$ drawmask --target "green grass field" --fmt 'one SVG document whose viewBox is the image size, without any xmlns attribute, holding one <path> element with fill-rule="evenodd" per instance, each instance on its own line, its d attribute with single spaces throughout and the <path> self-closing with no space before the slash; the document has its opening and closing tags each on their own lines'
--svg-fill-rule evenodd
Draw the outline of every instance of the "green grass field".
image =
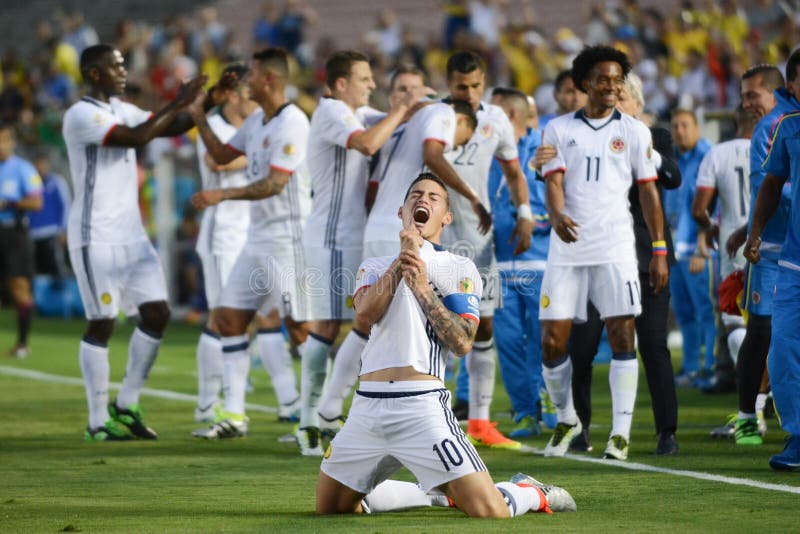
<svg viewBox="0 0 800 534">
<path fill-rule="evenodd" d="M 212 442 L 191 438 L 193 402 L 142 397 L 148 423 L 160 433 L 156 442 L 84 443 L 86 412 L 83 386 L 13 376 L 9 367 L 68 377 L 80 378 L 77 350 L 83 322 L 37 319 L 31 339 L 32 356 L 22 361 L 5 358 L 0 362 L 0 407 L 4 416 L 0 433 L 0 532 L 52 532 L 281 531 L 454 532 L 549 529 L 571 531 L 796 531 L 800 495 L 791 491 L 800 487 L 800 474 L 773 473 L 766 464 L 770 455 L 782 450 L 783 434 L 773 419 L 764 446 L 746 449 L 729 442 L 713 442 L 707 433 L 737 407 L 734 395 L 707 396 L 692 390 L 679 390 L 681 455 L 670 458 L 654 458 L 655 440 L 646 382 L 641 376 L 629 462 L 675 470 L 699 472 L 790 487 L 766 489 L 658 472 L 624 469 L 609 463 L 591 463 L 512 452 L 479 450 L 496 481 L 506 479 L 519 470 L 570 489 L 578 504 L 578 514 L 532 515 L 505 521 L 471 520 L 454 510 L 424 509 L 372 516 L 320 518 L 313 514 L 318 459 L 299 457 L 294 444 L 277 441 L 292 430 L 290 425 L 278 423 L 274 414 L 251 411 L 251 433 L 246 439 Z M 170 328 L 147 387 L 189 394 L 196 392 L 194 354 L 198 328 L 175 323 Z M 611 427 L 606 365 L 595 370 L 593 442 L 591 457 L 599 458 Z M 119 325 L 112 343 L 111 357 L 112 381 L 122 380 L 131 326 Z M 247 402 L 275 406 L 275 400 L 266 372 L 257 368 L 252 375 L 255 391 Z M 503 431 L 513 425 L 506 415 L 509 406 L 499 376 L 493 409 Z M 13 343 L 13 316 L 0 312 L 2 350 Z M 530 440 L 533 447 L 544 448 L 546 436 Z M 398 476 L 410 480 L 406 471 Z"/>
</svg>

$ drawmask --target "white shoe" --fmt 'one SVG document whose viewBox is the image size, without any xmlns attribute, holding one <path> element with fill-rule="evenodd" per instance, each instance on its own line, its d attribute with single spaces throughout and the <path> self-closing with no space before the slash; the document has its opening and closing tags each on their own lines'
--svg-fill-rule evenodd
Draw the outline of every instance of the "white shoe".
<svg viewBox="0 0 800 534">
<path fill-rule="evenodd" d="M 314 427 L 295 428 L 295 438 L 302 456 L 311 456 L 322 457 L 324 453 L 321 446 L 321 434 L 319 428 Z"/>
<path fill-rule="evenodd" d="M 301 404 L 299 395 L 298 398 L 292 402 L 287 404 L 279 404 L 277 413 L 279 422 L 299 422 Z"/>
<path fill-rule="evenodd" d="M 524 473 L 518 473 L 511 478 L 510 482 L 516 484 L 527 484 L 537 487 L 546 497 L 548 508 L 553 512 L 575 512 L 577 509 L 574 499 L 568 491 L 563 488 L 552 485 L 544 484 Z"/>
<path fill-rule="evenodd" d="M 215 402 L 205 407 L 197 406 L 194 412 L 194 421 L 198 423 L 212 423 L 221 418 L 222 406 L 219 401 L 215 401 Z"/>
<path fill-rule="evenodd" d="M 327 418 L 318 413 L 320 436 L 331 439 L 340 431 L 344 424 L 345 420 L 345 416 L 340 415 L 332 419 Z"/>
<path fill-rule="evenodd" d="M 569 446 L 573 439 L 581 433 L 582 429 L 581 422 L 578 420 L 575 425 L 569 425 L 560 421 L 556 426 L 552 436 L 545 447 L 544 454 L 545 457 L 562 457 L 567 453 Z"/>
<path fill-rule="evenodd" d="M 248 420 L 246 417 L 241 422 L 230 418 L 223 419 L 207 427 L 201 428 L 193 431 L 191 435 L 198 438 L 211 439 L 217 439 L 245 437 L 248 433 Z"/>
<path fill-rule="evenodd" d="M 627 440 L 620 435 L 614 435 L 610 437 L 605 450 L 603 458 L 607 459 L 626 460 L 628 459 L 629 444 Z"/>
</svg>

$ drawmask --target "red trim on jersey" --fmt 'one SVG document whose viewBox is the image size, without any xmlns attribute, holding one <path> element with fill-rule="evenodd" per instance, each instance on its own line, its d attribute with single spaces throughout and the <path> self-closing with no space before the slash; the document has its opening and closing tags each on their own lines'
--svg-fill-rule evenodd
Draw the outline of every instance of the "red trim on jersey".
<svg viewBox="0 0 800 534">
<path fill-rule="evenodd" d="M 565 172 L 567 168 L 563 167 L 561 167 L 548 171 L 545 175 L 544 173 L 543 177 L 546 178 L 557 172 Z"/>
<path fill-rule="evenodd" d="M 519 159 L 518 157 L 508 160 L 495 156 L 495 160 L 496 159 L 501 162 L 508 163 L 512 163 L 520 160 Z"/>
<path fill-rule="evenodd" d="M 233 152 L 238 156 L 246 155 L 245 153 L 226 143 L 225 145 L 224 143 L 224 147 Z"/>
<path fill-rule="evenodd" d="M 654 181 L 658 179 L 658 177 L 656 176 L 651 176 L 653 177 L 649 177 L 641 179 L 637 179 L 637 183 L 644 183 Z"/>
<path fill-rule="evenodd" d="M 275 165 L 271 165 L 270 168 L 276 170 L 281 171 L 279 172 L 284 172 L 288 174 L 292 174 L 294 171 L 283 168 Z"/>
<path fill-rule="evenodd" d="M 480 320 L 479 319 L 476 315 L 468 313 L 462 313 L 464 314 L 459 314 L 460 317 L 470 320 L 476 323 L 477 324 L 479 324 Z"/>
<path fill-rule="evenodd" d="M 371 285 L 365 285 L 360 287 L 356 290 L 356 291 L 353 296 L 353 300 L 354 302 L 357 296 L 361 291 L 371 287 Z"/>
<path fill-rule="evenodd" d="M 351 144 L 350 143 L 353 136 L 358 133 L 366 131 L 364 129 L 360 129 L 352 132 L 348 137 L 346 141 L 345 147 L 346 149 L 350 149 L 351 148 Z"/>
<path fill-rule="evenodd" d="M 423 143 L 430 141 L 433 141 L 439 143 L 444 146 L 447 146 L 447 142 L 443 140 L 436 138 L 427 138 L 425 139 L 424 139 Z"/>
<path fill-rule="evenodd" d="M 110 135 L 114 129 L 120 125 L 121 124 L 117 123 L 113 125 L 112 125 L 106 133 L 103 138 L 101 145 L 106 145 L 106 143 Z"/>
<path fill-rule="evenodd" d="M 695 187 L 697 188 L 695 189 L 699 189 L 711 191 L 715 191 L 716 189 L 716 188 L 712 186 L 699 185 Z"/>
</svg>

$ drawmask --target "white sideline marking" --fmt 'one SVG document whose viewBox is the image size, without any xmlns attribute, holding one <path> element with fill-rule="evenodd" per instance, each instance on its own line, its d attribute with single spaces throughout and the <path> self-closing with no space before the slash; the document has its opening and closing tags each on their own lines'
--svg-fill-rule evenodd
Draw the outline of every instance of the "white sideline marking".
<svg viewBox="0 0 800 534">
<path fill-rule="evenodd" d="M 631 470 L 667 474 L 692 478 L 705 481 L 718 482 L 767 490 L 796 494 L 800 495 L 800 487 L 781 484 L 768 483 L 750 479 L 725 476 L 708 473 L 659 467 L 646 464 L 596 458 L 571 454 L 567 454 L 564 458 L 576 461 L 616 467 Z M 83 386 L 83 380 L 79 378 L 56 375 L 20 368 L 0 365 L 0 374 L 15 376 L 41 381 L 68 385 Z M 196 402 L 196 396 L 172 391 L 147 388 L 143 388 L 142 394 L 163 399 Z M 253 404 L 246 404 L 248 410 L 272 414 L 278 412 L 275 407 Z M 522 452 L 543 455 L 543 451 L 525 445 Z M 112 383 L 111 388 L 119 389 L 120 383 Z"/>
<path fill-rule="evenodd" d="M 0 365 L 0 374 L 15 376 L 46 382 L 56 383 L 83 387 L 84 384 L 81 378 L 49 374 L 37 371 L 8 366 L 4 366 Z M 141 392 L 143 395 L 170 400 L 185 401 L 194 403 L 197 399 L 196 395 L 193 395 L 171 391 L 149 388 L 143 388 Z M 276 407 L 248 403 L 244 406 L 251 411 L 273 414 L 277 413 Z M 119 390 L 121 386 L 117 381 L 110 384 L 111 389 Z"/>
</svg>

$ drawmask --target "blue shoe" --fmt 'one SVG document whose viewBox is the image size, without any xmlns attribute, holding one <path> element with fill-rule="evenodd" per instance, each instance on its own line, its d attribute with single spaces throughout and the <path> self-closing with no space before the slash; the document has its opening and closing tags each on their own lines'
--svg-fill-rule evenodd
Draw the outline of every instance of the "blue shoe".
<svg viewBox="0 0 800 534">
<path fill-rule="evenodd" d="M 541 420 L 548 429 L 555 429 L 558 424 L 558 418 L 555 406 L 552 402 L 546 388 L 540 388 L 541 416 Z"/>
<path fill-rule="evenodd" d="M 769 461 L 770 466 L 775 470 L 786 471 L 800 471 L 800 435 L 791 435 L 786 438 L 785 448 L 782 453 L 772 456 Z"/>
<path fill-rule="evenodd" d="M 509 433 L 509 437 L 515 439 L 526 438 L 539 436 L 543 433 L 541 427 L 535 417 L 531 416 L 523 416 L 517 423 L 513 430 Z"/>
</svg>

